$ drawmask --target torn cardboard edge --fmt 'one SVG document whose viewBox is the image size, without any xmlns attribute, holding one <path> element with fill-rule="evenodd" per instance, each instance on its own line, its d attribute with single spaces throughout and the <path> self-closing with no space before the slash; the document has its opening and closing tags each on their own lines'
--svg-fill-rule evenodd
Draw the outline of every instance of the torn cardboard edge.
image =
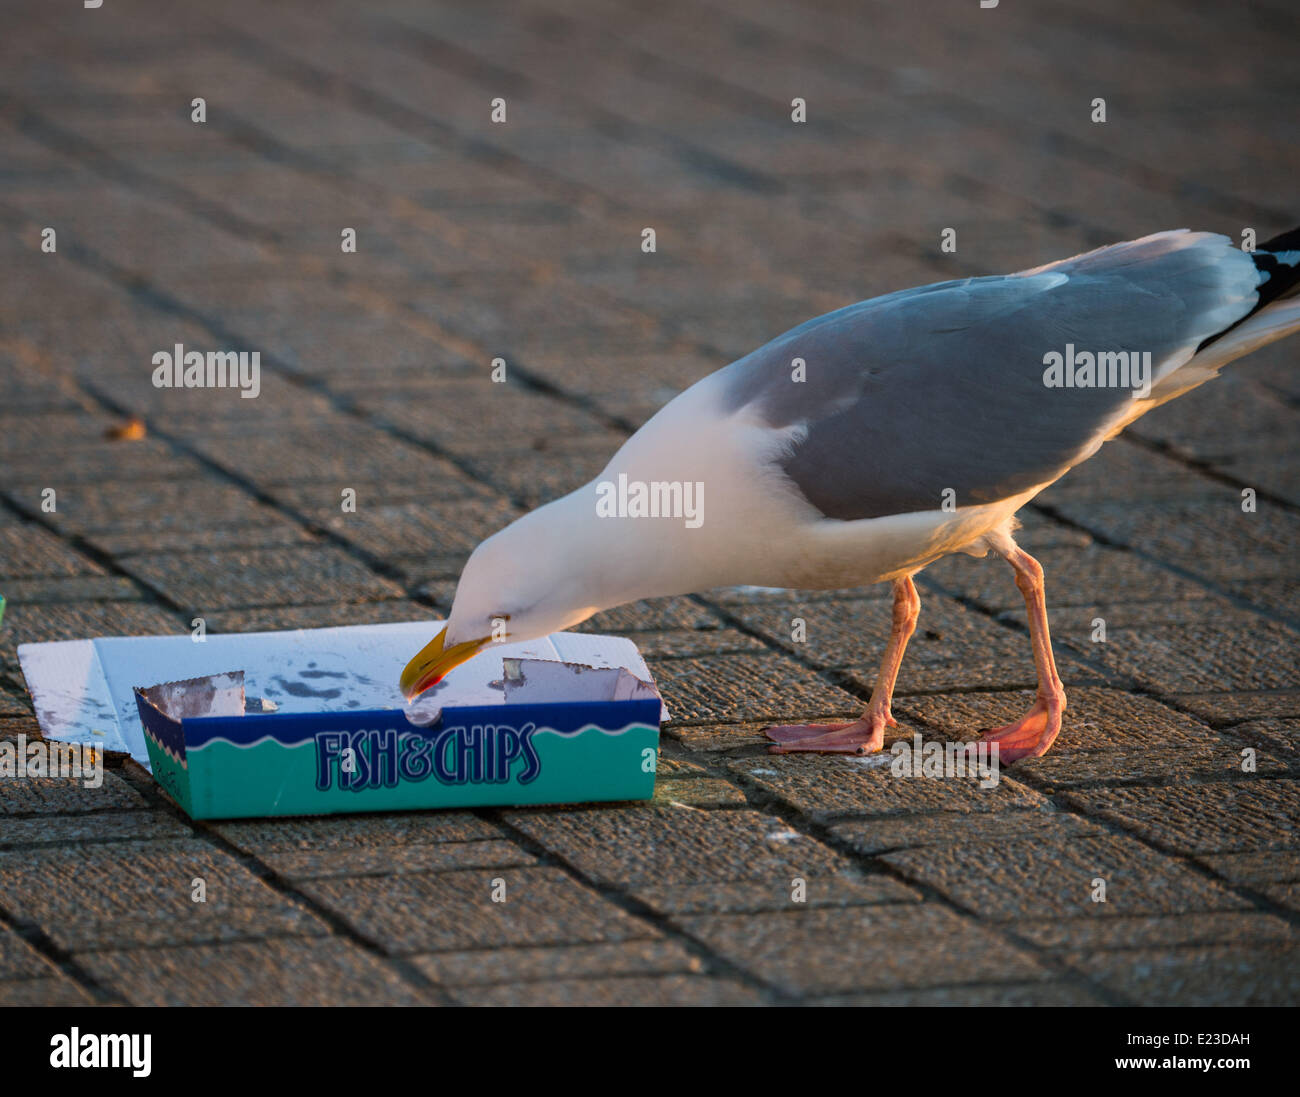
<svg viewBox="0 0 1300 1097">
<path fill-rule="evenodd" d="M 146 738 L 181 766 L 186 766 L 186 742 L 183 729 L 186 721 L 223 717 L 265 717 L 279 712 L 276 702 L 245 695 L 245 671 L 237 670 L 133 689 Z M 594 667 L 578 663 L 517 657 L 503 659 L 502 704 L 508 706 L 565 705 L 638 701 L 661 701 L 657 689 L 622 667 Z M 414 727 L 429 728 L 441 720 L 443 705 L 414 715 L 409 707 L 405 712 Z"/>
<path fill-rule="evenodd" d="M 545 703 L 595 701 L 611 702 L 656 698 L 660 695 L 652 684 L 639 678 L 625 667 L 595 667 L 580 663 L 515 657 L 503 659 L 503 682 L 505 703 Z"/>
</svg>

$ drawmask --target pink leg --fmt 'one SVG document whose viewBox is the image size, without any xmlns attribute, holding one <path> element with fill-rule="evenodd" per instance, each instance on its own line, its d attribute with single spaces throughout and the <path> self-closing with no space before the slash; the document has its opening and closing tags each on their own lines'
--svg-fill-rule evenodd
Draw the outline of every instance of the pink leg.
<svg viewBox="0 0 1300 1097">
<path fill-rule="evenodd" d="M 867 754 L 882 749 L 885 726 L 897 725 L 890 710 L 893 691 L 905 649 L 915 629 L 921 601 L 912 580 L 909 576 L 894 581 L 894 601 L 891 634 L 870 700 L 862 717 L 853 723 L 830 725 L 790 725 L 767 728 L 765 734 L 775 742 L 769 749 L 772 753 L 809 752 Z"/>
<path fill-rule="evenodd" d="M 1045 601 L 1043 570 L 1038 561 L 1018 547 L 1011 544 L 1009 549 L 999 551 L 1015 570 L 1017 585 L 1025 598 L 1038 685 L 1037 698 L 1028 713 L 1017 722 L 999 728 L 987 729 L 981 734 L 985 741 L 998 742 L 1000 762 L 1011 763 L 1025 757 L 1036 757 L 1045 754 L 1059 733 L 1067 699 L 1058 675 L 1052 652 Z"/>
</svg>

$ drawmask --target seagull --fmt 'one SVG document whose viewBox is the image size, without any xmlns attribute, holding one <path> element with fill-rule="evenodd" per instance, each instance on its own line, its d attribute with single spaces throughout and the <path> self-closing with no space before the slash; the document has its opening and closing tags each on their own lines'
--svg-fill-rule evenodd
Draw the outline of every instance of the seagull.
<svg viewBox="0 0 1300 1097">
<path fill-rule="evenodd" d="M 525 515 L 481 543 L 466 561 L 445 627 L 406 666 L 399 685 L 411 700 L 494 642 L 527 641 L 577 625 L 598 611 L 637 600 L 739 585 L 827 590 L 889 581 L 893 594 L 892 627 L 872 693 L 861 717 L 848 724 L 771 726 L 772 753 L 866 754 L 882 748 L 898 671 L 921 608 L 913 576 L 937 559 L 956 552 L 1005 559 L 1025 600 L 1037 683 L 1036 699 L 1021 720 L 982 732 L 1005 763 L 1046 753 L 1059 732 L 1066 700 L 1049 639 L 1043 568 L 1013 538 L 1016 511 L 1143 414 L 1214 377 L 1227 363 L 1300 328 L 1300 234 L 1300 227 L 1248 251 L 1219 234 L 1182 229 L 1158 233 L 1013 274 L 947 281 L 873 298 L 810 320 L 694 384 L 662 408 L 619 449 L 596 480 Z"/>
</svg>

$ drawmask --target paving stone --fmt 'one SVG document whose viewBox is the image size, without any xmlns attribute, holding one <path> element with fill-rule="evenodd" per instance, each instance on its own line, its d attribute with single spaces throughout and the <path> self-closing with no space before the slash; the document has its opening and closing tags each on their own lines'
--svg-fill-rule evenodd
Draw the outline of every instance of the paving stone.
<svg viewBox="0 0 1300 1097">
<path fill-rule="evenodd" d="M 1191 913 L 1174 916 L 1151 916 L 1080 919 L 1024 919 L 1014 926 L 1015 934 L 1044 949 L 1083 952 L 1128 949 L 1158 948 L 1229 943 L 1241 945 L 1270 942 L 1294 942 L 1300 939 L 1300 930 L 1275 915 L 1256 911 Z"/>
<path fill-rule="evenodd" d="M 894 850 L 880 855 L 908 878 L 935 888 L 956 904 L 987 919 L 1014 922 L 1037 918 L 1106 917 L 1243 909 L 1248 902 L 1175 860 L 1157 853 L 1128 837 L 1081 835 L 1064 838 L 1030 838 L 1013 842 Z M 1093 901 L 1094 879 L 1106 881 L 1105 902 Z"/>
<path fill-rule="evenodd" d="M 8 683 L 0 678 L 0 740 L 17 744 L 22 736 L 29 743 L 44 739 L 39 726 L 33 713 L 30 698 L 20 686 Z"/>
<path fill-rule="evenodd" d="M 229 821 L 207 824 L 225 839 L 250 852 L 259 854 L 300 850 L 340 850 L 499 840 L 503 834 L 499 827 L 469 812 L 452 811 L 407 812 Z"/>
<path fill-rule="evenodd" d="M 53 486 L 61 501 L 68 490 L 75 488 L 78 499 L 92 496 L 98 485 L 174 480 L 191 482 L 202 477 L 205 471 L 197 461 L 152 438 L 126 445 L 101 441 L 103 425 L 97 434 L 77 438 L 75 442 L 62 445 L 55 453 L 37 448 L 5 454 L 5 494 L 27 512 L 39 513 L 42 488 Z"/>
<path fill-rule="evenodd" d="M 1300 850 L 1300 781 L 1255 778 L 1237 782 L 1144 789 L 1117 788 L 1084 790 L 1062 794 L 1062 799 L 1082 812 L 1107 819 L 1148 841 L 1180 853 L 1215 853 L 1269 850 Z"/>
<path fill-rule="evenodd" d="M 844 995 L 806 1000 L 805 1005 L 841 1007 L 956 1007 L 975 1008 L 998 1007 L 1045 1007 L 1100 1006 L 1108 1004 L 1094 993 L 1070 983 L 1043 982 L 1024 984 L 996 983 L 976 986 L 939 987 L 860 995 Z"/>
<path fill-rule="evenodd" d="M 1103 618 L 1108 639 L 1118 630 L 1130 629 L 1151 632 L 1159 625 L 1204 625 L 1210 621 L 1249 627 L 1258 620 L 1258 615 L 1233 604 L 1229 599 L 1207 593 L 1207 597 L 1181 601 L 1106 601 L 1098 600 L 1092 604 L 1048 607 L 1050 629 L 1054 644 L 1067 642 L 1089 657 L 1102 642 L 1093 640 L 1097 617 Z M 1016 623 L 1027 634 L 1027 614 L 1023 606 L 998 613 L 998 620 Z"/>
<path fill-rule="evenodd" d="M 209 633 L 234 633 L 339 627 L 368 624 L 391 623 L 440 619 L 430 607 L 403 599 L 377 602 L 268 607 L 215 612 L 206 615 L 205 619 Z"/>
<path fill-rule="evenodd" d="M 56 978 L 59 974 L 58 969 L 20 936 L 11 930 L 0 927 L 0 985 L 12 980 L 40 978 Z"/>
<path fill-rule="evenodd" d="M 1269 851 L 1260 852 L 1199 855 L 1197 861 L 1231 883 L 1262 889 L 1276 883 L 1290 883 L 1300 881 L 1300 853 L 1293 851 Z"/>
<path fill-rule="evenodd" d="M 430 562 L 440 567 L 448 560 L 463 561 L 481 541 L 510 523 L 521 512 L 509 504 L 498 500 L 468 499 L 432 507 L 426 502 L 358 506 L 356 513 L 335 513 L 318 517 L 329 530 L 374 558 L 407 560 L 406 569 L 413 577 L 435 574 Z M 458 565 L 449 573 L 459 574 Z"/>
<path fill-rule="evenodd" d="M 1214 779 L 1241 773 L 1240 745 L 1153 699 L 1110 689 L 1067 688 L 1067 706 L 1059 737 L 1046 756 L 1018 761 L 1010 770 L 1014 778 L 1057 787 L 1073 787 L 1104 781 L 1140 782 L 1155 781 L 1171 782 L 1191 777 Z M 977 729 L 1004 725 L 1022 716 L 1032 703 L 1033 694 L 985 693 L 898 698 L 893 706 L 897 715 L 920 720 L 949 735 L 969 738 Z M 1260 773 L 1285 772 L 1286 763 L 1260 752 L 1257 758 Z"/>
<path fill-rule="evenodd" d="M 999 772 L 993 785 L 981 787 L 994 779 L 964 767 L 961 776 L 930 778 L 908 770 L 906 775 L 896 775 L 893 744 L 901 741 L 910 748 L 919 728 L 902 725 L 890 731 L 883 751 L 868 756 L 774 755 L 736 759 L 725 763 L 727 769 L 748 784 L 757 785 L 791 808 L 819 821 L 845 815 L 890 815 L 940 811 L 981 812 L 1040 806 L 1044 802 L 1042 796 Z"/>
<path fill-rule="evenodd" d="M 0 635 L 0 657 L 9 666 L 17 667 L 16 649 L 18 644 L 119 635 L 153 635 L 172 634 L 180 631 L 180 622 L 177 617 L 154 606 L 133 603 L 113 602 L 26 606 L 10 602 L 6 607 Z"/>
<path fill-rule="evenodd" d="M 675 920 L 686 932 L 755 977 L 791 994 L 815 995 L 934 986 L 955 982 L 977 982 L 991 979 L 1032 980 L 1048 978 L 1048 973 L 1034 958 L 977 923 L 932 903 L 891 905 L 733 915 L 686 917 Z"/>
<path fill-rule="evenodd" d="M 1081 548 L 1064 547 L 1044 550 L 1037 556 L 1045 571 L 1047 605 L 1055 608 L 1098 602 L 1101 591 L 1105 600 L 1130 601 L 1192 600 L 1208 596 L 1205 587 L 1180 577 L 1133 554 L 1098 545 Z M 950 593 L 969 599 L 992 611 L 1024 610 L 1023 598 L 1015 586 L 1013 571 L 998 560 L 978 559 L 958 554 L 942 559 L 925 570 L 926 577 Z"/>
<path fill-rule="evenodd" d="M 134 554 L 152 554 L 166 551 L 187 552 L 203 549 L 224 552 L 251 549 L 317 544 L 321 539 L 301 525 L 264 508 L 253 521 L 236 523 L 221 527 L 196 529 L 188 528 L 155 530 L 146 528 L 86 533 L 85 540 L 98 550 L 119 559 Z"/>
<path fill-rule="evenodd" d="M 198 612 L 283 603 L 331 603 L 398 598 L 404 593 L 395 584 L 369 571 L 336 548 L 323 546 L 293 549 L 263 549 L 228 553 L 195 553 L 129 556 L 122 566 L 144 582 L 164 592 L 173 602 Z"/>
<path fill-rule="evenodd" d="M 652 666 L 657 660 L 672 658 L 690 658 L 708 655 L 754 653 L 764 653 L 770 650 L 761 640 L 734 629 L 693 629 L 667 632 L 639 632 L 628 637 L 636 643 L 641 654 Z"/>
<path fill-rule="evenodd" d="M 1075 969 L 1139 1005 L 1168 1006 L 1190 1001 L 1213 1006 L 1280 1006 L 1293 1004 L 1300 989 L 1300 944 L 1274 943 L 1244 947 L 1231 945 L 1188 948 L 1139 950 L 1134 952 L 1063 954 L 1061 959 Z"/>
<path fill-rule="evenodd" d="M 330 817 L 212 824 L 212 829 L 234 845 L 255 856 L 277 874 L 291 879 L 527 865 L 536 858 L 504 839 L 500 829 L 464 812 L 448 812 Z"/>
<path fill-rule="evenodd" d="M 425 493 L 444 499 L 483 495 L 483 490 L 448 460 L 393 437 L 391 433 L 348 417 L 335 416 L 326 422 L 296 425 L 263 437 L 241 437 L 237 446 L 225 438 L 200 439 L 195 447 L 216 463 L 259 486 L 287 483 L 317 483 L 331 490 L 320 493 L 338 512 L 341 489 L 364 483 L 402 483 L 421 484 Z M 383 497 L 357 491 L 358 514 L 370 505 L 389 501 Z"/>
<path fill-rule="evenodd" d="M 831 833 L 859 853 L 872 856 L 892 850 L 951 845 L 956 837 L 964 845 L 979 843 L 1012 844 L 1024 841 L 1064 839 L 1080 835 L 1105 833 L 1103 826 L 1081 816 L 1045 810 L 1002 810 L 994 812 L 944 811 L 927 814 L 883 816 L 837 822 L 831 828 Z"/>
<path fill-rule="evenodd" d="M 369 875 L 494 867 L 509 867 L 534 863 L 535 859 L 507 842 L 493 841 L 411 846 L 372 850 L 322 851 L 265 854 L 260 859 L 279 875 L 289 879 L 319 878 L 336 876 Z"/>
<path fill-rule="evenodd" d="M 1098 662 L 1117 676 L 1134 680 L 1150 689 L 1178 693 L 1205 690 L 1264 690 L 1293 688 L 1300 684 L 1296 655 L 1300 653 L 1300 636 L 1278 622 L 1257 620 L 1230 624 L 1217 619 L 1202 624 L 1108 630 L 1105 643 L 1068 642 L 1084 656 Z"/>
<path fill-rule="evenodd" d="M 20 980 L 12 982 L 0 981 L 0 1007 L 13 1008 L 62 1006 L 83 1006 L 93 1004 L 88 992 L 61 974 L 56 976 Z"/>
<path fill-rule="evenodd" d="M 56 578 L 105 574 L 104 569 L 93 561 L 68 547 L 56 537 L 35 523 L 0 527 L 0 579 L 7 583 L 13 579 Z"/>
<path fill-rule="evenodd" d="M 674 780 L 695 777 L 709 777 L 709 770 L 702 766 L 690 761 L 667 753 L 662 742 L 657 762 L 657 781 L 668 779 Z"/>
<path fill-rule="evenodd" d="M 1153 452 L 1124 436 L 1104 446 L 1095 457 L 1072 469 L 1059 481 L 1048 488 L 1036 501 L 1058 508 L 1068 502 L 1075 503 L 1080 518 L 1084 518 L 1099 506 L 1124 501 L 1146 503 L 1159 500 L 1184 501 L 1190 498 L 1222 499 L 1236 496 L 1222 484 L 1190 468 L 1172 457 Z"/>
<path fill-rule="evenodd" d="M 445 619 L 450 612 L 454 604 L 454 598 L 458 584 L 456 579 L 444 579 L 442 580 L 432 580 L 418 584 L 412 592 L 413 596 L 432 603 L 440 619 Z"/>
<path fill-rule="evenodd" d="M 980 656 L 956 660 L 938 661 L 905 659 L 897 680 L 896 696 L 900 698 L 917 693 L 960 692 L 971 689 L 1028 689 L 1036 687 L 1036 679 L 1028 637 L 1023 637 L 1016 657 Z M 1064 654 L 1058 649 L 1056 658 L 1059 675 L 1069 688 L 1089 684 L 1107 684 L 1102 672 Z M 845 686 L 869 695 L 876 682 L 877 669 L 852 669 L 844 673 Z"/>
<path fill-rule="evenodd" d="M 462 1004 L 481 1006 L 578 1006 L 593 1007 L 628 1006 L 692 1007 L 709 1006 L 751 1006 L 764 1004 L 761 994 L 733 980 L 695 975 L 662 975 L 649 977 L 633 976 L 605 979 L 559 980 L 543 983 L 456 989 L 453 996 Z"/>
<path fill-rule="evenodd" d="M 543 326 L 550 330 L 559 329 L 562 339 L 571 328 L 579 333 L 587 328 L 604 326 L 652 332 L 655 326 L 632 304 L 622 304 L 584 292 L 574 285 L 522 284 L 514 288 L 508 309 L 503 309 L 493 318 L 475 316 L 474 333 L 484 339 L 510 338 L 517 327 L 532 328 Z M 541 220 L 548 225 L 579 226 L 580 220 L 566 215 L 567 211 L 552 207 Z"/>
<path fill-rule="evenodd" d="M 1289 883 L 1258 885 L 1258 890 L 1270 901 L 1280 906 L 1296 912 L 1300 912 L 1300 883 L 1290 882 Z"/>
<path fill-rule="evenodd" d="M 76 960 L 98 980 L 119 992 L 134 1006 L 418 1005 L 431 1003 L 428 994 L 408 982 L 394 969 L 354 945 L 336 938 L 280 938 L 272 940 L 77 954 Z"/>
<path fill-rule="evenodd" d="M 774 817 L 751 811 L 695 811 L 649 807 L 637 810 L 599 809 L 557 812 L 553 811 L 509 812 L 506 817 L 511 824 L 590 878 L 613 886 L 697 884 L 719 885 L 731 881 L 779 881 L 786 885 L 795 875 L 809 878 L 842 872 L 848 865 L 838 854 Z"/>
<path fill-rule="evenodd" d="M 776 721 L 769 719 L 751 723 L 717 725 L 667 724 L 662 730 L 663 736 L 682 743 L 688 750 L 719 752 L 758 747 L 764 748 L 772 742 L 764 734 L 764 730 Z M 843 719 L 851 718 L 846 714 Z"/>
<path fill-rule="evenodd" d="M 194 833 L 189 826 L 168 812 L 157 810 L 116 810 L 100 812 L 80 812 L 68 815 L 43 813 L 24 818 L 8 817 L 0 831 L 0 849 L 34 846 L 69 846 L 79 843 L 112 842 L 126 839 L 145 840 L 160 840 L 189 837 Z"/>
<path fill-rule="evenodd" d="M 87 787 L 88 776 L 0 778 L 0 815 L 57 814 L 73 812 L 97 812 L 145 807 L 144 801 L 135 789 L 114 772 L 105 769 L 101 772 L 102 782 L 98 787 Z"/>
<path fill-rule="evenodd" d="M 412 480 L 385 478 L 370 480 L 353 477 L 343 481 L 270 483 L 261 488 L 278 506 L 312 524 L 323 526 L 333 519 L 353 517 L 342 510 L 344 487 L 354 492 L 358 514 L 363 507 L 396 506 L 413 503 L 430 504 L 431 494 L 436 492 L 443 505 L 455 506 L 462 503 L 499 500 L 499 493 L 486 484 L 478 483 L 455 465 L 448 479 Z"/>
<path fill-rule="evenodd" d="M 1094 542 L 1089 534 L 1084 531 L 1063 523 L 1057 519 L 1036 510 L 1031 506 L 1017 512 L 1016 518 L 1020 525 L 1015 535 L 1018 543 L 1032 554 L 1037 554 L 1047 548 L 1062 547 L 1085 547 Z M 1072 473 L 1090 469 L 1095 462 L 1090 461 L 1081 466 L 1076 466 Z"/>
<path fill-rule="evenodd" d="M 55 603 L 140 599 L 143 595 L 140 587 L 128 577 L 111 575 L 45 579 L 15 579 L 5 581 L 6 598 L 14 605 L 29 604 L 42 606 Z"/>
<path fill-rule="evenodd" d="M 634 940 L 598 944 L 540 948 L 506 948 L 443 953 L 412 957 L 410 962 L 436 984 L 460 987 L 571 979 L 700 972 L 701 961 L 673 940 Z"/>
<path fill-rule="evenodd" d="M 712 778 L 695 778 L 680 780 L 658 776 L 652 803 L 667 807 L 712 808 L 734 806 L 745 807 L 748 802 L 742 790 L 725 781 Z"/>
<path fill-rule="evenodd" d="M 583 393 L 585 397 L 597 411 L 631 427 L 645 423 L 683 390 L 652 378 L 646 378 L 617 391 Z"/>
<path fill-rule="evenodd" d="M 1168 698 L 1171 704 L 1215 725 L 1268 717 L 1300 717 L 1300 689 L 1256 692 L 1240 691 L 1233 692 L 1169 693 Z"/>
<path fill-rule="evenodd" d="M 576 627 L 576 631 L 600 633 L 661 632 L 677 630 L 717 629 L 723 626 L 717 614 L 686 597 L 674 597 L 637 601 L 602 611 Z"/>
<path fill-rule="evenodd" d="M 1221 585 L 1227 594 L 1234 596 L 1258 607 L 1270 615 L 1286 617 L 1293 626 L 1300 621 L 1300 581 L 1290 578 L 1268 579 L 1251 578 L 1247 580 L 1223 581 Z"/>
<path fill-rule="evenodd" d="M 1220 390 L 1212 394 L 1204 390 L 1187 399 L 1168 406 L 1161 415 L 1145 420 L 1136 433 L 1175 447 L 1178 454 L 1215 463 L 1225 455 L 1250 447 L 1260 436 L 1267 438 L 1294 428 L 1294 410 L 1265 390 L 1249 382 L 1253 374 L 1247 369 L 1244 374 L 1230 371 L 1214 387 Z"/>
<path fill-rule="evenodd" d="M 300 889 L 329 908 L 368 939 L 392 954 L 485 948 L 581 944 L 659 937 L 656 928 L 631 916 L 553 867 L 519 867 L 304 881 Z M 493 902 L 494 880 L 504 880 L 505 901 Z"/>
<path fill-rule="evenodd" d="M 155 388 L 135 372 L 113 376 L 112 383 L 148 421 L 163 425 L 168 432 L 192 442 L 205 435 L 220 434 L 229 436 L 232 451 L 237 447 L 237 440 L 269 435 L 285 430 L 297 423 L 329 425 L 332 418 L 332 410 L 326 398 L 266 367 L 261 373 L 261 390 L 257 398 L 245 399 L 229 388 L 224 390 L 168 388 Z M 275 348 L 249 325 L 240 325 L 261 344 L 258 348 L 266 358 L 275 353 Z M 165 274 L 169 288 L 174 296 L 183 272 Z M 195 302 L 200 308 L 207 308 L 208 301 Z M 186 178 L 191 181 L 197 177 L 191 172 Z M 284 331 L 282 317 L 278 329 Z"/>
<path fill-rule="evenodd" d="M 37 373 L 30 377 L 12 371 L 20 367 L 24 357 L 12 354 L 6 349 L 0 357 L 0 369 L 4 370 L 3 378 L 6 392 L 6 404 L 0 412 L 0 420 L 6 420 L 21 414 L 37 411 L 55 411 L 65 414 L 74 414 L 84 409 L 84 400 L 66 380 Z M 37 364 L 27 358 L 28 366 Z"/>
<path fill-rule="evenodd" d="M 704 656 L 697 658 L 661 661 L 656 668 L 656 681 L 674 722 L 723 722 L 764 718 L 772 720 L 835 715 L 860 710 L 863 702 L 783 656 L 754 654 Z"/>
<path fill-rule="evenodd" d="M 630 894 L 663 915 L 690 915 L 710 913 L 752 913 L 800 908 L 861 906 L 898 902 L 919 902 L 921 897 L 919 893 L 891 877 L 879 875 L 860 877 L 850 874 L 807 878 L 797 877 L 781 880 L 748 881 L 633 887 Z M 803 897 L 796 901 L 796 893 Z"/>
<path fill-rule="evenodd" d="M 892 602 L 877 598 L 798 601 L 767 601 L 735 606 L 732 611 L 745 624 L 792 653 L 821 667 L 858 668 L 873 676 L 889 637 Z M 904 668 L 919 662 L 930 663 L 988 655 L 1005 657 L 1008 661 L 1027 661 L 1027 639 L 942 595 L 927 596 L 923 592 L 921 615 L 917 630 L 906 652 Z M 803 640 L 794 641 L 795 622 L 801 620 Z"/>
<path fill-rule="evenodd" d="M 211 479 L 175 480 L 164 479 L 152 482 L 108 482 L 66 488 L 58 495 L 58 509 L 46 518 L 60 530 L 80 533 L 117 530 L 133 531 L 146 524 L 151 530 L 194 529 L 232 524 L 255 524 L 264 520 L 275 521 L 276 514 L 234 485 Z"/>
<path fill-rule="evenodd" d="M 232 858 L 199 840 L 129 841 L 58 848 L 23 849 L 0 852 L 0 893 L 4 893 L 6 912 L 14 920 L 38 924 L 59 946 L 69 950 L 143 947 L 324 932 L 324 926 L 305 909 L 275 892 Z M 194 879 L 206 881 L 206 902 L 194 902 L 192 892 Z"/>
<path fill-rule="evenodd" d="M 1300 518 L 1267 504 L 1252 513 L 1243 513 L 1240 493 L 1229 493 L 1213 502 L 1181 500 L 1167 503 L 1148 501 L 1130 505 L 1114 504 L 1084 507 L 1060 506 L 1061 513 L 1116 542 L 1133 546 L 1155 557 L 1186 567 L 1195 574 L 1218 580 L 1251 580 L 1261 578 L 1295 578 L 1289 551 L 1300 534 Z"/>
<path fill-rule="evenodd" d="M 562 449 L 561 439 L 580 439 L 579 446 L 590 447 L 600 441 L 611 455 L 623 439 L 595 417 L 517 383 L 493 384 L 486 372 L 471 379 L 440 379 L 425 385 L 421 400 L 413 402 L 407 393 L 393 399 L 384 394 L 358 397 L 359 404 L 406 432 L 453 454 L 482 454 L 555 452 Z"/>
<path fill-rule="evenodd" d="M 599 476 L 622 441 L 621 437 L 602 436 L 594 447 L 577 452 L 546 454 L 543 462 L 537 462 L 513 453 L 483 455 L 478 453 L 465 459 L 473 474 L 522 506 L 532 509 L 568 494 Z"/>
</svg>

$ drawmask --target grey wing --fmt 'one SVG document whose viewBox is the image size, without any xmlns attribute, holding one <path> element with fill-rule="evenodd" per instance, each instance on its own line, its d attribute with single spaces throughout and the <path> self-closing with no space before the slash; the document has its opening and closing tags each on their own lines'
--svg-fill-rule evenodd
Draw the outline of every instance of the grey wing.
<svg viewBox="0 0 1300 1097">
<path fill-rule="evenodd" d="M 732 410 L 744 408 L 773 429 L 793 428 L 794 441 L 778 462 L 805 497 L 826 517 L 849 520 L 938 508 L 950 489 L 958 506 L 995 502 L 1051 481 L 1089 455 L 1132 408 L 1133 387 L 1048 387 L 1043 376 L 1048 352 L 1149 352 L 1156 379 L 1185 363 L 1203 341 L 1235 323 L 1257 303 L 1259 275 L 1252 260 L 1225 237 L 1179 230 L 1113 246 L 1021 274 L 943 283 L 877 298 L 818 318 L 791 331 L 723 370 L 724 400 Z M 803 359 L 803 381 L 796 380 L 795 358 Z"/>
</svg>

